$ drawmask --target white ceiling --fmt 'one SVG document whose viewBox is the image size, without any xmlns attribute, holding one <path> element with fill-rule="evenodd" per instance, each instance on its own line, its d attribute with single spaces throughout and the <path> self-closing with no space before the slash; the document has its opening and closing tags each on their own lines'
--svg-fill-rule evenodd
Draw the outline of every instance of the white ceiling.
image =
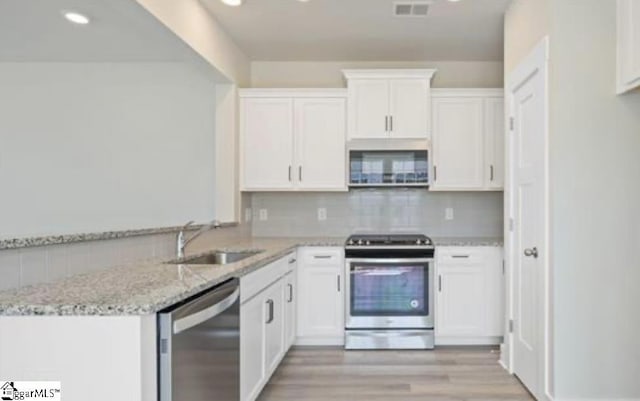
<svg viewBox="0 0 640 401">
<path fill-rule="evenodd" d="M 0 0 L 0 61 L 98 61 L 181 61 L 194 57 L 194 52 L 133 0 Z M 90 17 L 92 21 L 89 25 L 81 26 L 69 23 L 62 17 L 61 10 L 72 10 L 80 12 Z"/>
<path fill-rule="evenodd" d="M 370 61 L 422 60 L 439 61 L 501 61 L 503 56 L 503 17 L 510 0 L 462 0 L 455 3 L 444 0 L 434 0 L 427 18 L 399 18 L 392 15 L 394 0 L 311 0 L 305 3 L 295 0 L 245 0 L 241 7 L 228 7 L 219 0 L 201 0 L 251 59 L 263 61 L 324 61 L 347 60 Z"/>
</svg>

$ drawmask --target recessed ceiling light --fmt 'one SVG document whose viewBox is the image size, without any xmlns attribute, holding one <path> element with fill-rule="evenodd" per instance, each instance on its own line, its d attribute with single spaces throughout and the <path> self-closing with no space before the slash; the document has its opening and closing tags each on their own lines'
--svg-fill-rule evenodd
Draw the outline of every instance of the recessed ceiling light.
<svg viewBox="0 0 640 401">
<path fill-rule="evenodd" d="M 239 6 L 242 4 L 242 0 L 220 0 L 225 4 L 231 6 Z"/>
<path fill-rule="evenodd" d="M 450 2 L 458 2 L 461 0 L 447 0 Z"/>
<path fill-rule="evenodd" d="M 76 24 L 83 25 L 89 24 L 90 20 L 87 16 L 84 15 L 77 12 L 69 11 L 65 11 L 64 13 L 63 11 L 63 16 L 69 21 Z"/>
</svg>

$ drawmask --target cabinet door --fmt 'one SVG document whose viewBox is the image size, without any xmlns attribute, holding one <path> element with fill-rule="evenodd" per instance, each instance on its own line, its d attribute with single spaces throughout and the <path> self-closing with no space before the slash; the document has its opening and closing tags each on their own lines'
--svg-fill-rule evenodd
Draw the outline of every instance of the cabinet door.
<svg viewBox="0 0 640 401">
<path fill-rule="evenodd" d="M 499 337 L 505 335 L 505 328 L 504 324 L 505 318 L 505 300 L 506 286 L 503 265 L 503 249 L 498 247 L 488 249 L 484 267 L 487 295 L 486 293 L 487 316 L 485 331 L 486 336 Z"/>
<path fill-rule="evenodd" d="M 285 353 L 295 341 L 296 331 L 296 305 L 297 299 L 296 276 L 297 274 L 295 269 L 285 276 L 284 286 L 285 300 Z"/>
<path fill-rule="evenodd" d="M 435 330 L 438 336 L 483 336 L 486 322 L 485 287 L 485 277 L 481 265 L 440 265 L 438 267 L 438 276 L 437 309 Z"/>
<path fill-rule="evenodd" d="M 284 291 L 283 280 L 279 280 L 266 290 L 263 298 L 265 330 L 265 362 L 264 367 L 266 376 L 270 377 L 277 367 L 284 353 Z"/>
<path fill-rule="evenodd" d="M 259 295 L 241 305 L 241 318 L 240 345 L 241 363 L 240 392 L 242 401 L 251 401 L 256 399 L 261 388 L 265 377 L 264 364 L 265 330 L 265 311 L 263 296 Z"/>
<path fill-rule="evenodd" d="M 469 190 L 482 189 L 484 185 L 484 152 L 483 99 L 471 97 L 441 97 L 432 99 L 433 109 L 433 129 L 432 133 L 433 151 L 433 170 L 431 190 Z"/>
<path fill-rule="evenodd" d="M 284 98 L 244 98 L 241 102 L 241 124 L 242 146 L 243 155 L 242 159 L 243 189 L 265 190 L 274 189 L 287 189 L 293 187 L 293 100 Z"/>
<path fill-rule="evenodd" d="M 298 298 L 298 337 L 339 337 L 344 335 L 344 300 L 342 266 L 314 265 L 312 266 L 300 266 L 298 273 L 299 277 Z"/>
<path fill-rule="evenodd" d="M 389 133 L 387 122 L 389 114 L 389 87 L 388 80 L 380 79 L 354 79 L 349 81 L 348 91 L 349 103 L 349 136 L 351 139 L 366 138 L 387 138 Z"/>
<path fill-rule="evenodd" d="M 346 99 L 332 98 L 305 98 L 295 100 L 295 123 L 296 163 L 295 177 L 298 188 L 326 190 L 331 189 L 346 190 Z"/>
<path fill-rule="evenodd" d="M 391 138 L 416 138 L 425 139 L 429 137 L 429 120 L 430 112 L 429 108 L 430 86 L 429 81 L 425 79 L 395 79 L 390 81 L 390 119 L 389 129 Z"/>
<path fill-rule="evenodd" d="M 486 186 L 488 189 L 501 190 L 504 188 L 504 160 L 505 126 L 505 122 L 504 101 L 502 97 L 485 98 L 485 168 Z"/>
<path fill-rule="evenodd" d="M 617 57 L 618 93 L 623 93 L 638 87 L 640 87 L 640 3 L 636 0 L 618 0 L 617 5 Z"/>
</svg>

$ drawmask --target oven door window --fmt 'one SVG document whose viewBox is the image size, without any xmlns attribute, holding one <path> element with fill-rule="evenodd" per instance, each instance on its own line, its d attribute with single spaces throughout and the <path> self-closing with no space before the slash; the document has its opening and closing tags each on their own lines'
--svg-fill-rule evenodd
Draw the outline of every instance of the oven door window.
<svg viewBox="0 0 640 401">
<path fill-rule="evenodd" d="M 429 316 L 428 292 L 429 284 L 428 263 L 395 263 L 391 264 L 381 263 L 352 263 L 350 270 L 350 316 Z"/>
</svg>

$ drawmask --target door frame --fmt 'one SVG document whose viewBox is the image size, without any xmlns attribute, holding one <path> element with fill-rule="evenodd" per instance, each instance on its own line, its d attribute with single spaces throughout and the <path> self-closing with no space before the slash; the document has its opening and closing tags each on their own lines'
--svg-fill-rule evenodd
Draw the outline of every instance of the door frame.
<svg viewBox="0 0 640 401">
<path fill-rule="evenodd" d="M 544 180 L 542 187 L 544 191 L 542 241 L 546 250 L 542 255 L 541 262 L 543 272 L 539 294 L 541 300 L 539 342 L 539 363 L 537 396 L 539 400 L 553 400 L 553 366 L 552 362 L 553 340 L 552 331 L 553 327 L 552 316 L 552 286 L 550 270 L 550 255 L 552 251 L 550 242 L 549 137 L 549 36 L 543 38 L 506 78 L 505 84 L 505 117 L 506 121 L 505 162 L 505 189 L 504 193 L 505 215 L 505 224 L 504 229 L 505 247 L 506 281 L 507 285 L 506 292 L 505 342 L 501 362 L 512 375 L 514 371 L 513 333 L 509 327 L 515 316 L 515 285 L 514 281 L 515 232 L 513 228 L 515 221 L 515 200 L 514 191 L 515 153 L 511 125 L 511 118 L 514 114 L 514 99 L 513 92 L 532 75 L 537 72 L 542 74 L 545 83 L 545 110 L 543 140 Z"/>
</svg>

